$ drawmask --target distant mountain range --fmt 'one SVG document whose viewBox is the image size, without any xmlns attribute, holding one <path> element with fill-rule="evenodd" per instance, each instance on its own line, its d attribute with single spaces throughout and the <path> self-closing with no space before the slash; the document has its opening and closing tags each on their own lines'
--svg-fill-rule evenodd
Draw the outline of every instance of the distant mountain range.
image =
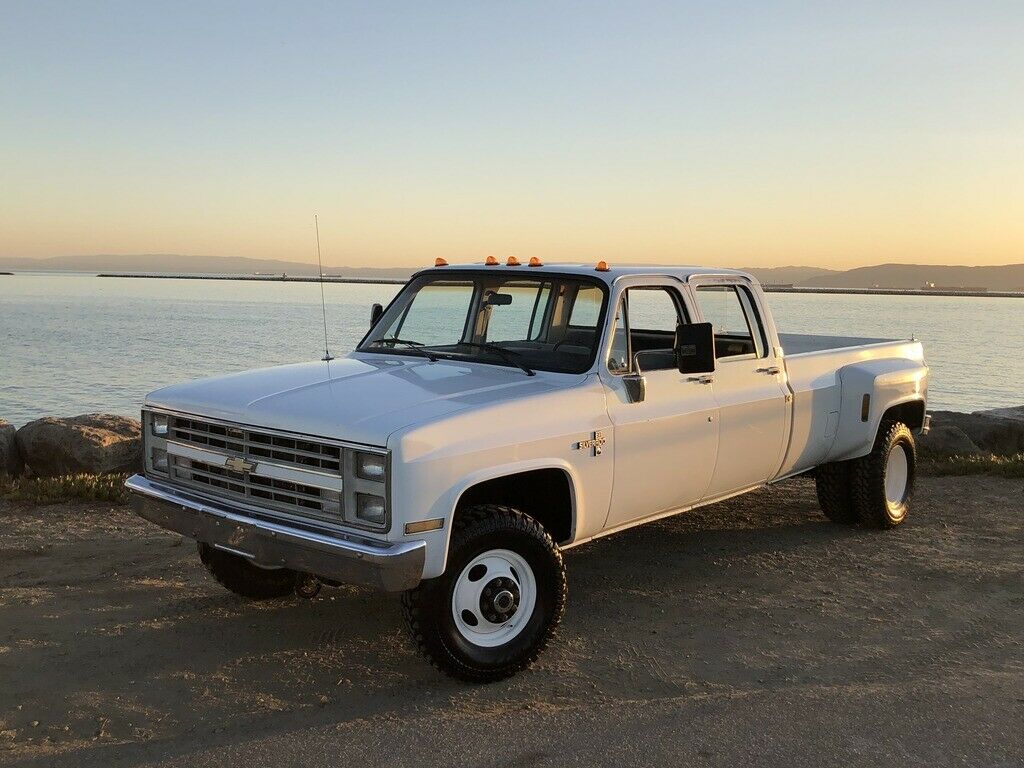
<svg viewBox="0 0 1024 768">
<path fill-rule="evenodd" d="M 745 269 L 766 284 L 790 284 L 800 287 L 919 289 L 930 283 L 939 288 L 975 288 L 1004 291 L 1024 291 L 1024 264 L 993 266 L 961 266 L 902 264 L 884 264 L 847 270 L 834 270 L 812 267 L 788 266 L 773 268 L 751 268 Z M 95 272 L 126 272 L 192 274 L 225 274 L 284 273 L 295 276 L 317 275 L 316 264 L 238 257 L 192 256 L 169 254 L 146 254 L 142 255 L 86 255 L 33 259 L 0 258 L 0 270 L 49 270 Z M 387 268 L 324 266 L 325 276 L 404 279 L 414 272 L 416 268 L 394 267 Z"/>
</svg>

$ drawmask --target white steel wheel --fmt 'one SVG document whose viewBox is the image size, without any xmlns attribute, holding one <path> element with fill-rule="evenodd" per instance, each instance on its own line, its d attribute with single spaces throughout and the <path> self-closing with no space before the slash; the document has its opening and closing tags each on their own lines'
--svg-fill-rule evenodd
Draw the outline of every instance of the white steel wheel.
<svg viewBox="0 0 1024 768">
<path fill-rule="evenodd" d="M 885 471 L 885 489 L 886 501 L 890 506 L 897 507 L 903 504 L 907 495 L 909 480 L 909 463 L 905 447 L 900 442 L 892 447 L 887 460 Z"/>
<path fill-rule="evenodd" d="M 456 629 L 469 642 L 477 646 L 491 648 L 506 644 L 518 636 L 530 620 L 537 603 L 537 582 L 533 570 L 524 558 L 515 552 L 505 549 L 493 549 L 480 554 L 468 563 L 457 578 L 452 592 L 451 607 Z"/>
</svg>

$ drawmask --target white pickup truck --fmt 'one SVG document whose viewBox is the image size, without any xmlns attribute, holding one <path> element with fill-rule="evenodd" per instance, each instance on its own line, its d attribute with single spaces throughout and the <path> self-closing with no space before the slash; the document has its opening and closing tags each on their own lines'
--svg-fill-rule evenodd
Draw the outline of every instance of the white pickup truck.
<svg viewBox="0 0 1024 768">
<path fill-rule="evenodd" d="M 224 587 L 250 599 L 316 594 L 321 584 L 356 583 L 402 593 L 405 616 L 419 649 L 441 670 L 471 682 L 509 677 L 536 659 L 560 621 L 568 592 L 562 551 L 602 536 L 813 471 L 823 513 L 837 523 L 889 528 L 905 520 L 915 478 L 915 432 L 926 430 L 927 369 L 919 341 L 779 334 L 757 281 L 740 272 L 692 267 L 630 267 L 502 263 L 490 257 L 484 264 L 454 266 L 442 261 L 414 276 L 387 308 L 372 307 L 370 330 L 355 350 L 342 358 L 270 368 L 171 386 L 149 394 L 143 412 L 145 472 L 128 480 L 137 514 L 197 541 L 202 562 Z"/>
</svg>

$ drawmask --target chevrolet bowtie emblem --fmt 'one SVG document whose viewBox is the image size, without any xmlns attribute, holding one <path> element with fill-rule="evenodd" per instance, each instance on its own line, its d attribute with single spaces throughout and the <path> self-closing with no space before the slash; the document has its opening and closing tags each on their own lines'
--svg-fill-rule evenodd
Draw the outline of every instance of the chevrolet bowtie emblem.
<svg viewBox="0 0 1024 768">
<path fill-rule="evenodd" d="M 594 431 L 592 439 L 583 440 L 576 443 L 575 448 L 581 450 L 592 449 L 592 456 L 596 456 L 602 454 L 602 449 L 606 442 L 606 440 L 601 431 Z"/>
<path fill-rule="evenodd" d="M 230 457 L 225 462 L 225 467 L 235 472 L 244 473 L 253 471 L 256 467 L 257 463 L 248 461 L 240 457 Z"/>
</svg>

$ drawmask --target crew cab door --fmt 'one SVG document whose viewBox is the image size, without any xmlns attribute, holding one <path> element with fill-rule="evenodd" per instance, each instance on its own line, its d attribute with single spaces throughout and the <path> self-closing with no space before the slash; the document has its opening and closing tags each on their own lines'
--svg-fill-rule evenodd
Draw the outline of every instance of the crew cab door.
<svg viewBox="0 0 1024 768">
<path fill-rule="evenodd" d="M 692 313 L 687 309 L 679 281 L 634 278 L 612 297 L 611 330 L 601 374 L 607 393 L 607 407 L 614 431 L 614 475 L 612 497 L 606 527 L 615 527 L 645 517 L 697 503 L 705 494 L 714 470 L 718 439 L 717 407 L 711 386 L 678 371 L 673 351 L 677 322 L 689 322 Z M 636 384 L 638 375 L 644 378 L 645 388 L 642 399 L 630 394 L 630 384 Z"/>
<path fill-rule="evenodd" d="M 692 278 L 690 286 L 702 319 L 712 324 L 715 333 L 716 367 L 712 386 L 719 411 L 719 437 L 718 458 L 707 494 L 708 499 L 718 497 L 774 479 L 783 460 L 790 424 L 790 406 L 783 365 L 772 345 L 757 295 L 748 282 L 740 278 L 709 278 Z"/>
</svg>

